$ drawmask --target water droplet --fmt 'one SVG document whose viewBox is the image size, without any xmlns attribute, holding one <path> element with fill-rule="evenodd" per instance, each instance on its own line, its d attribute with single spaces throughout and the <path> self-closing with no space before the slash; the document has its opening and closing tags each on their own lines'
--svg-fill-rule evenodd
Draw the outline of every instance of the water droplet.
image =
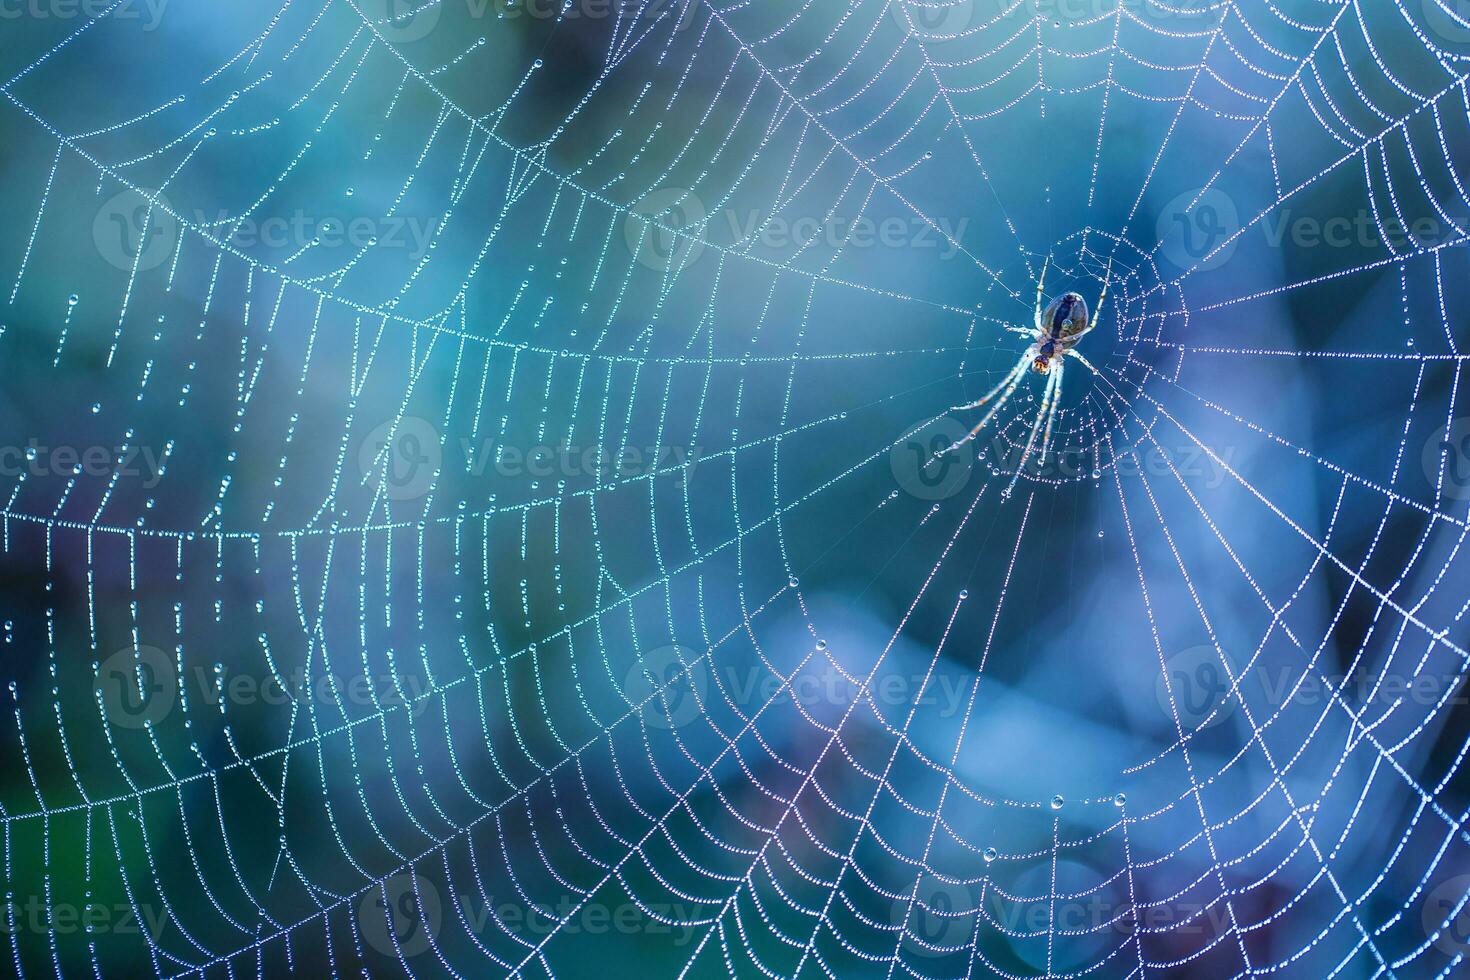
<svg viewBox="0 0 1470 980">
<path fill-rule="evenodd" d="M 1121 807 L 1125 806 L 1127 799 L 1125 793 L 1119 793 L 1115 796 L 1114 801 L 1115 806 Z"/>
<path fill-rule="evenodd" d="M 997 859 L 998 855 L 997 849 L 993 847 L 987 847 L 983 853 L 983 856 L 986 863 L 990 863 Z"/>
<path fill-rule="evenodd" d="M 1051 809 L 1056 810 L 1060 810 L 1064 804 L 1064 798 L 1059 794 L 1052 798 L 1050 805 Z"/>
</svg>

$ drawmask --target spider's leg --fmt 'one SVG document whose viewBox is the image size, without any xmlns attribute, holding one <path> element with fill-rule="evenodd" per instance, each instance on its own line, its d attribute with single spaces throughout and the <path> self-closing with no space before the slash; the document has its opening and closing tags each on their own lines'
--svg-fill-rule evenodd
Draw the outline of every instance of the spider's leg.
<svg viewBox="0 0 1470 980">
<path fill-rule="evenodd" d="M 1058 379 L 1058 374 L 1052 373 L 1047 376 L 1047 380 L 1040 406 L 1035 417 L 1023 452 L 1004 495 L 1009 496 L 1025 467 L 1035 443 L 1044 416 L 1048 412 Z"/>
<path fill-rule="evenodd" d="M 943 452 L 952 451 L 975 439 L 995 415 L 1007 402 L 1025 376 L 1030 357 L 1029 352 L 1022 356 L 1016 367 L 1010 372 L 1000 386 L 974 405 L 965 407 L 977 407 L 994 396 L 999 392 L 999 397 L 986 413 L 967 435 L 958 440 Z"/>
<path fill-rule="evenodd" d="M 1112 258 L 1110 257 L 1108 261 L 1101 293 L 1089 327 L 1094 326 L 1101 320 L 1101 316 L 1108 293 L 1111 279 Z"/>
<path fill-rule="evenodd" d="M 1047 412 L 1044 429 L 1040 458 L 1040 465 L 1044 467 L 1051 442 L 1053 425 L 1060 404 L 1064 374 L 1065 358 L 1059 358 L 1054 369 L 1055 376 L 1051 403 Z"/>
<path fill-rule="evenodd" d="M 1002 391 L 1007 385 L 1011 383 L 1015 376 L 1023 371 L 1028 358 L 1023 358 L 997 385 L 981 398 L 971 403 L 952 407 L 951 411 L 963 411 L 981 407 Z"/>
<path fill-rule="evenodd" d="M 1035 327 L 1038 332 L 1042 329 L 1042 320 L 1044 292 L 1044 285 L 1049 268 L 1050 256 L 1048 255 L 1044 263 L 1041 275 L 1038 281 L 1035 308 Z"/>
<path fill-rule="evenodd" d="M 1099 370 L 1093 365 L 1078 351 L 1074 349 L 1068 352 L 1070 356 L 1075 358 L 1085 367 L 1095 375 L 1101 377 Z"/>
<path fill-rule="evenodd" d="M 1018 334 L 1034 341 L 1037 331 L 1018 326 L 1006 326 L 1004 330 Z"/>
</svg>

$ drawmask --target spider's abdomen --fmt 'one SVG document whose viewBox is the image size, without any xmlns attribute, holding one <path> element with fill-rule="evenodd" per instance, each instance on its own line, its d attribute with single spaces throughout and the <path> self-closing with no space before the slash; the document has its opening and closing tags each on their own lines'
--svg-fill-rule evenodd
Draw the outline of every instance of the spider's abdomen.
<svg viewBox="0 0 1470 980">
<path fill-rule="evenodd" d="M 1086 303 L 1080 295 L 1069 292 L 1055 299 L 1047 308 L 1042 318 L 1043 327 L 1053 339 L 1066 340 L 1077 336 L 1086 331 L 1089 324 L 1089 316 Z"/>
</svg>

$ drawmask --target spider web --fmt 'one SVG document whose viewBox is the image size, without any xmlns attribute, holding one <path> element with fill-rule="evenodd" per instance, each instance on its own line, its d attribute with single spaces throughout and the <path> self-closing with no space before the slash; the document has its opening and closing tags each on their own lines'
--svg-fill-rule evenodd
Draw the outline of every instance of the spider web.
<svg viewBox="0 0 1470 980">
<path fill-rule="evenodd" d="M 8 946 L 17 976 L 478 975 L 1237 977 L 1449 977 L 1464 961 L 1470 884 L 1465 767 L 1467 425 L 1461 421 L 1470 22 L 1450 0 L 738 3 L 531 6 L 338 0 L 237 6 L 30 7 L 0 51 L 6 198 L 0 267 L 14 271 L 3 316 L 5 660 L 3 837 Z M 1016 363 L 1043 266 L 1048 292 L 1111 293 L 1068 378 L 1048 452 L 1033 445 L 1040 386 L 1030 381 L 964 452 L 942 452 L 979 417 L 962 410 Z"/>
</svg>

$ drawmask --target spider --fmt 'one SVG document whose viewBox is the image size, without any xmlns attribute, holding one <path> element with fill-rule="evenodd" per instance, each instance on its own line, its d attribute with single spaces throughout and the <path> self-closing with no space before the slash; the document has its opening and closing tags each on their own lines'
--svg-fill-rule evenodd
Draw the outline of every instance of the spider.
<svg viewBox="0 0 1470 980">
<path fill-rule="evenodd" d="M 1037 284 L 1034 327 L 1009 326 L 1004 329 L 1032 340 L 1017 363 L 997 385 L 981 398 L 971 403 L 954 407 L 951 411 L 966 411 L 982 407 L 994 399 L 994 403 L 969 433 L 946 450 L 954 450 L 975 438 L 1008 401 L 1025 376 L 1028 366 L 1033 373 L 1047 376 L 1041 402 L 1022 457 L 1022 467 L 1029 456 L 1039 429 L 1043 431 L 1041 460 L 1044 464 L 1050 442 L 1053 423 L 1060 400 L 1066 358 L 1069 354 L 1095 375 L 1100 373 L 1076 348 L 1082 337 L 1096 325 L 1107 295 L 1111 276 L 1111 259 L 1108 264 L 1094 317 L 1089 317 L 1088 305 L 1078 293 L 1068 292 L 1058 297 L 1043 309 L 1042 304 L 1045 293 L 1045 281 L 1050 262 L 1048 256 Z"/>
</svg>

